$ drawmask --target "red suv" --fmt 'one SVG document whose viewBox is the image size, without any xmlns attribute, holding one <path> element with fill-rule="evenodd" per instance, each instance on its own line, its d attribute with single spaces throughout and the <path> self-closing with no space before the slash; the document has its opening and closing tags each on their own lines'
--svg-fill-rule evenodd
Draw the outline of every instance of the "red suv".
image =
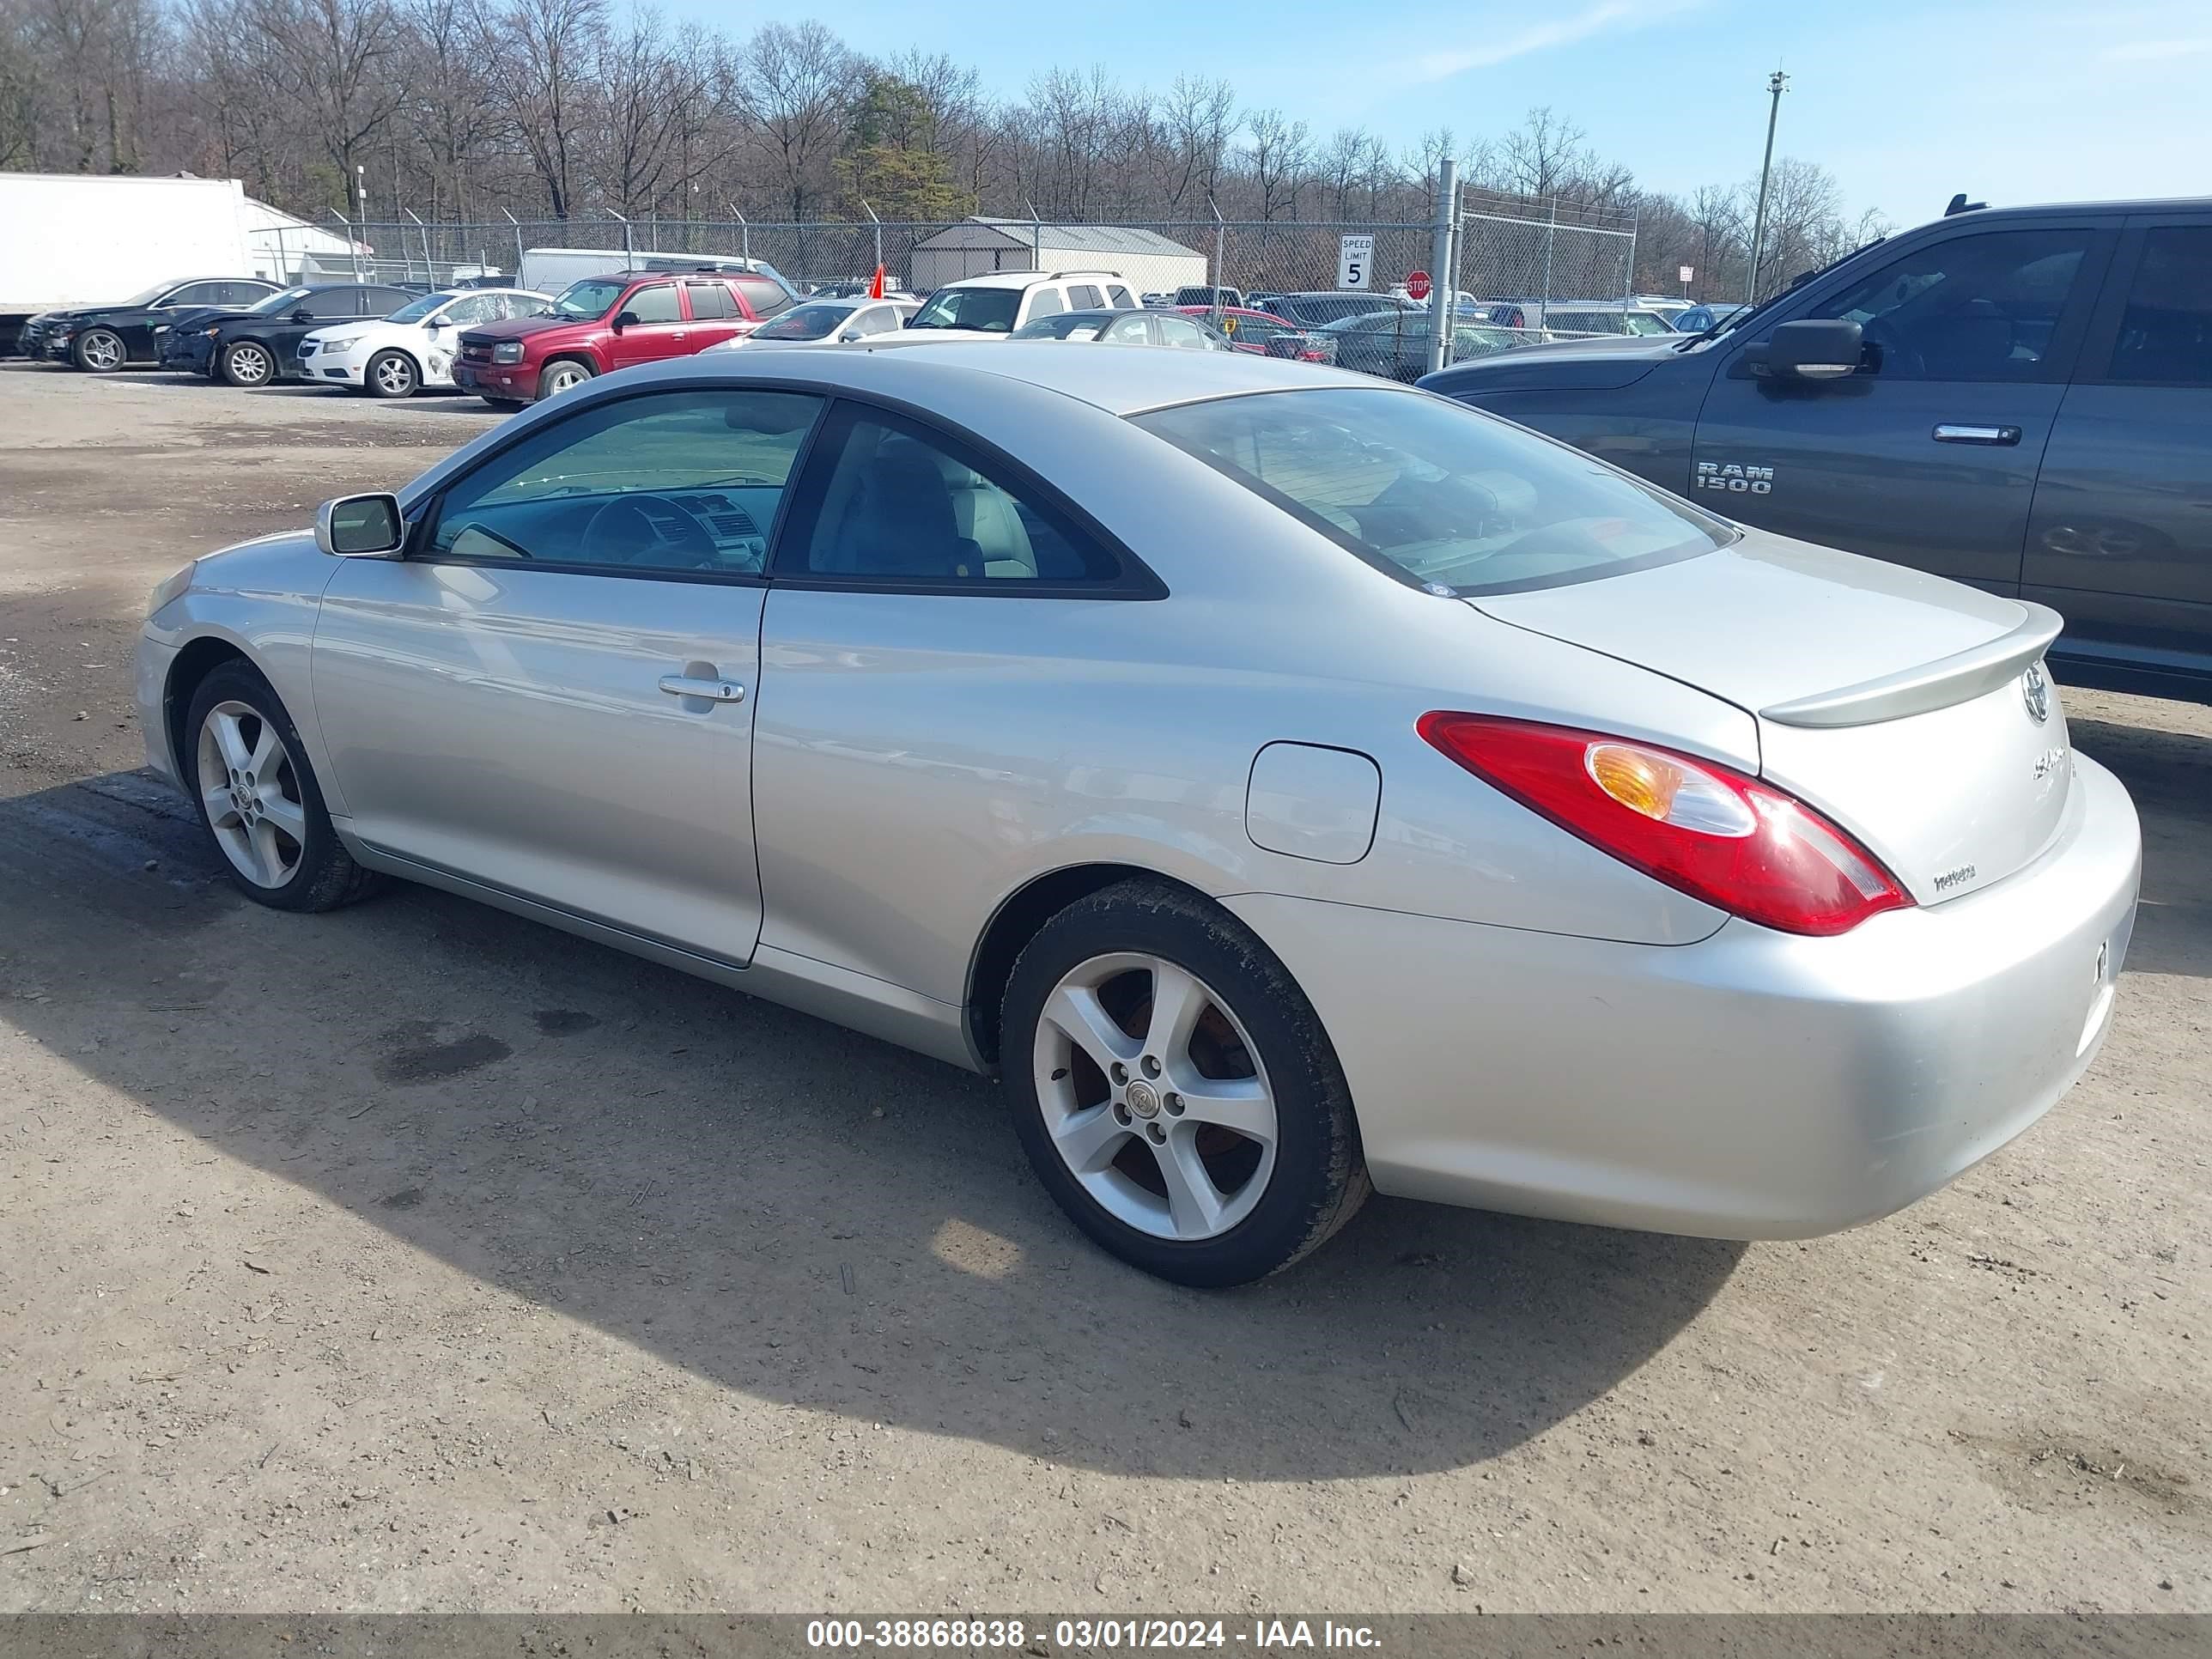
<svg viewBox="0 0 2212 1659">
<path fill-rule="evenodd" d="M 1216 325 L 1228 337 L 1233 348 L 1247 353 L 1314 362 L 1334 362 L 1334 343 L 1267 312 L 1247 307 L 1228 307 L 1221 308 Z M 1217 314 L 1208 307 L 1198 305 L 1176 307 L 1187 314 L 1213 319 Z"/>
<path fill-rule="evenodd" d="M 750 331 L 762 322 L 793 307 L 796 298 L 778 280 L 763 273 L 629 271 L 583 278 L 572 284 L 539 316 L 488 325 L 463 333 L 453 371 L 457 386 L 477 392 L 495 407 L 509 408 L 558 393 L 586 379 L 616 369 L 692 354 Z"/>
</svg>

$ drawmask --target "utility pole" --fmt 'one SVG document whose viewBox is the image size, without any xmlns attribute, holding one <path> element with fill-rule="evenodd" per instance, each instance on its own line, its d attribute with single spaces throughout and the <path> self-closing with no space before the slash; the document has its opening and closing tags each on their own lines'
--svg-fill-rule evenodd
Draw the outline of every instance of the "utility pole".
<svg viewBox="0 0 2212 1659">
<path fill-rule="evenodd" d="M 1768 84 L 1771 98 L 1770 116 L 1755 214 L 1747 303 L 1755 305 L 1759 299 L 1759 268 L 1762 254 L 1772 157 L 1780 96 L 1786 88 L 1789 76 L 1778 69 L 1771 75 Z"/>
</svg>

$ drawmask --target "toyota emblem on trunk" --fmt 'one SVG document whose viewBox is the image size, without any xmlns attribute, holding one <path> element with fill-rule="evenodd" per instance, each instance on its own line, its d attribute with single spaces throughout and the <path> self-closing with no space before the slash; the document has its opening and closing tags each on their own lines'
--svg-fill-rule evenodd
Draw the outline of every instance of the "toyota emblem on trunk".
<svg viewBox="0 0 2212 1659">
<path fill-rule="evenodd" d="M 2039 724 L 2046 722 L 2050 713 L 2049 682 L 2041 664 L 2037 662 L 2028 667 L 2022 679 L 2022 693 L 2027 709 L 2033 720 Z"/>
</svg>

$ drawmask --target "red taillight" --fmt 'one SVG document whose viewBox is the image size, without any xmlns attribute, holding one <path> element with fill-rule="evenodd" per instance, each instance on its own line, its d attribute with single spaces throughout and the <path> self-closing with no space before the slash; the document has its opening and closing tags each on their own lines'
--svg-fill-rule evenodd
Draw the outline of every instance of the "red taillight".
<svg viewBox="0 0 2212 1659">
<path fill-rule="evenodd" d="M 1417 726 L 1425 740 L 1466 769 L 1599 849 L 1692 896 L 1760 925 L 1797 934 L 1830 936 L 1844 933 L 1875 914 L 1913 902 L 1897 880 L 1850 836 L 1795 798 L 1734 769 L 1658 747 L 1572 728 L 1441 710 L 1423 715 Z"/>
</svg>

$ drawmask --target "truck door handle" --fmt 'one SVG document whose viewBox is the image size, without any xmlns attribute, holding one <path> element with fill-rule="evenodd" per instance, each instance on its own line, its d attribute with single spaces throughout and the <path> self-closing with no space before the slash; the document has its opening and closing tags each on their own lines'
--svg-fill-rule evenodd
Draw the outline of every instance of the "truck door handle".
<svg viewBox="0 0 2212 1659">
<path fill-rule="evenodd" d="M 2021 441 L 2022 432 L 2019 426 L 1958 423 L 1939 423 L 1933 428 L 1932 437 L 1936 441 L 1989 446 L 2014 446 Z"/>
<path fill-rule="evenodd" d="M 746 695 L 744 687 L 734 681 L 678 675 L 668 675 L 659 678 L 658 685 L 661 691 L 671 696 L 697 698 L 710 702 L 735 703 L 742 702 Z"/>
</svg>

